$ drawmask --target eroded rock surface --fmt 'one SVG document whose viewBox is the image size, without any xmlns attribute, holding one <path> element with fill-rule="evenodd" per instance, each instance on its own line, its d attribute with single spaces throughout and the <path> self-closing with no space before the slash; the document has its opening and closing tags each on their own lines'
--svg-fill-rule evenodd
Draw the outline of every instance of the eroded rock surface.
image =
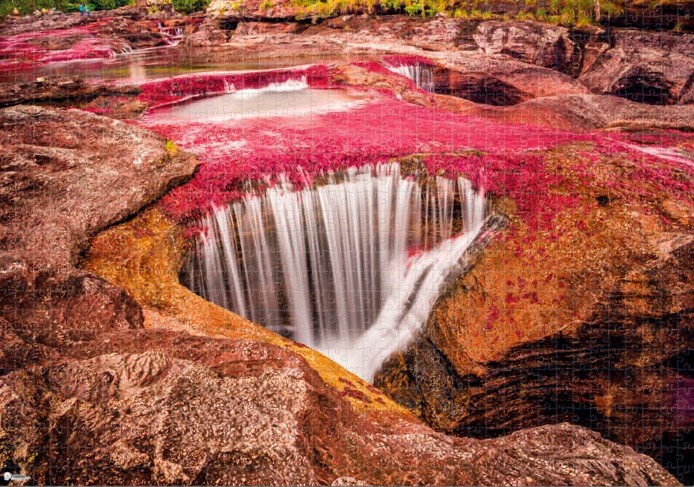
<svg viewBox="0 0 694 487">
<path fill-rule="evenodd" d="M 680 35 L 669 33 L 645 33 L 633 30 L 620 30 L 612 33 L 606 40 L 609 45 L 587 68 L 579 79 L 595 93 L 616 95 L 635 101 L 653 104 L 693 103 L 694 99 L 692 91 L 692 77 L 694 73 L 694 38 L 690 35 Z"/>
<path fill-rule="evenodd" d="M 124 484 L 328 484 L 350 478 L 365 484 L 404 484 L 409 483 L 490 485 L 511 483 L 518 485 L 675 485 L 676 481 L 652 460 L 601 438 L 597 433 L 566 424 L 522 431 L 505 438 L 485 441 L 444 436 L 411 419 L 382 417 L 380 421 L 358 414 L 297 355 L 269 344 L 239 340 L 213 339 L 160 330 L 135 330 L 126 332 L 112 331 L 61 349 L 61 357 L 35 359 L 32 367 L 7 373 L 0 378 L 3 443 L 0 454 L 5 462 L 11 461 L 39 483 Z M 3 321 L 5 336 L 13 329 Z M 24 342 L 23 346 L 33 350 L 37 344 Z"/>
<path fill-rule="evenodd" d="M 100 329 L 141 327 L 143 313 L 125 292 L 92 275 L 75 269 L 79 254 L 95 232 L 130 215 L 191 175 L 196 164 L 190 156 L 168 150 L 163 139 L 145 131 L 111 119 L 76 110 L 62 110 L 30 106 L 0 109 L 0 159 L 4 173 L 0 190 L 0 281 L 3 291 L 0 295 L 0 309 L 4 317 L 33 340 L 56 347 L 64 341 L 81 340 Z"/>
<path fill-rule="evenodd" d="M 570 35 L 568 28 L 533 22 L 483 22 L 477 27 L 477 31 L 473 35 L 475 42 L 486 55 L 504 54 L 528 63 L 554 69 L 561 72 L 571 73 L 580 62 L 580 52 Z"/>
<path fill-rule="evenodd" d="M 60 103 L 68 100 L 74 102 L 93 99 L 99 97 L 133 96 L 140 92 L 137 87 L 127 86 L 110 86 L 102 84 L 87 84 L 83 79 L 75 77 L 70 78 L 58 77 L 41 79 L 32 82 L 6 83 L 0 83 L 0 107 L 29 103 L 44 102 Z"/>
<path fill-rule="evenodd" d="M 691 193 L 678 182 L 690 180 L 687 157 L 653 160 L 619 154 L 623 149 L 593 157 L 584 152 L 560 151 L 551 158 L 551 173 L 569 176 L 560 185 L 539 191 L 556 199 L 566 191 L 580 199 L 576 206 L 557 210 L 549 227 L 526 226 L 529 214 L 520 215 L 508 237 L 492 245 L 472 271 L 441 299 L 422 337 L 402 354 L 392 358 L 375 383 L 440 430 L 485 438 L 525 427 L 563 421 L 582 424 L 656 457 L 687 482 L 689 465 L 678 455 L 690 440 L 694 421 L 691 402 L 692 284 L 694 279 Z M 641 178 L 637 173 L 654 167 L 663 175 Z M 504 211 L 517 211 L 507 201 Z"/>
<path fill-rule="evenodd" d="M 636 485 L 677 484 L 676 480 L 654 461 L 582 427 L 545 422 L 575 421 L 668 462 L 672 441 L 691 442 L 691 378 L 681 371 L 691 367 L 691 203 L 648 185 L 691 177 L 683 170 L 640 173 L 636 157 L 596 162 L 587 140 L 579 167 L 556 163 L 546 173 L 603 181 L 579 192 L 584 213 L 559 213 L 559 231 L 516 228 L 441 300 L 424 336 L 385 367 L 379 382 L 392 396 L 438 429 L 458 435 L 495 436 L 529 426 L 535 427 L 485 441 L 437 433 L 372 388 L 321 356 L 195 297 L 176 282 L 180 256 L 170 248 L 173 232 L 160 236 L 153 221 L 175 226 L 164 217 L 140 216 L 101 235 L 91 252 L 88 271 L 74 268 L 91 236 L 133 214 L 194 172 L 193 159 L 148 132 L 85 112 L 32 107 L 0 109 L 0 323 L 3 340 L 0 357 L 0 464 L 18 469 L 39 483 L 176 484 L 395 484 Z M 347 63 L 335 67 L 335 78 L 354 85 L 374 83 L 412 103 L 520 123 L 566 128 L 692 128 L 691 107 L 651 107 L 588 91 L 632 97 L 634 85 L 656 87 L 662 103 L 690 102 L 691 49 L 676 36 L 617 37 L 613 45 L 595 33 L 581 40 L 566 29 L 538 24 L 487 23 L 471 26 L 455 19 L 339 18 L 316 25 L 276 22 L 296 15 L 285 2 L 267 10 L 252 1 L 250 13 L 230 12 L 231 2 L 216 2 L 221 18 L 188 29 L 187 44 L 214 45 L 231 41 L 234 50 L 209 54 L 212 61 L 282 55 L 372 54 L 375 43 L 386 52 L 425 52 L 447 71 L 437 72 L 456 97 L 431 97 L 415 90 L 408 81 Z M 127 46 L 148 47 L 168 43 L 168 35 L 133 11 L 131 18 L 99 23 L 99 36 L 125 39 Z M 91 23 L 74 16 L 55 16 L 33 27 L 80 29 Z M 670 151 L 658 146 L 643 148 L 681 165 L 692 145 L 685 142 Z M 72 38 L 39 40 L 47 53 L 72 46 L 87 33 L 79 31 Z M 513 216 L 519 200 L 496 193 L 496 209 Z M 19 20 L 1 30 L 6 37 L 30 31 L 32 21 Z M 534 186 L 523 186 L 525 199 L 543 194 Z M 170 253 L 159 268 L 151 257 L 159 252 Z M 620 140 L 610 149 L 619 154 L 628 144 Z M 635 177 L 640 185 L 622 187 Z"/>
</svg>

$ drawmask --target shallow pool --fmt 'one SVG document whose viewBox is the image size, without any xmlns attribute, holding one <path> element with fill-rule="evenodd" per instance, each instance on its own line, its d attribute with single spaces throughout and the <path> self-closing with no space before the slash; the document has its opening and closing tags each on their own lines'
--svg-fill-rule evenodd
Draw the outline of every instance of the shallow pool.
<svg viewBox="0 0 694 487">
<path fill-rule="evenodd" d="M 248 89 L 204 98 L 157 109 L 145 117 L 151 120 L 197 122 L 219 122 L 257 118 L 304 117 L 352 109 L 368 103 L 369 97 L 337 89 L 311 89 L 303 80 L 291 80 L 281 83 L 274 83 L 260 89 Z"/>
</svg>

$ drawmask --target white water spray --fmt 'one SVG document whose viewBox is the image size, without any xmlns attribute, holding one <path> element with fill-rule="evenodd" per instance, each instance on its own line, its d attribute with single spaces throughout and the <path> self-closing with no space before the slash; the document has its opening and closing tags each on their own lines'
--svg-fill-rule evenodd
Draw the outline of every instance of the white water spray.
<svg viewBox="0 0 694 487">
<path fill-rule="evenodd" d="M 417 86 L 428 92 L 433 93 L 435 89 L 434 72 L 432 66 L 419 63 L 412 64 L 407 64 L 396 66 L 385 64 L 385 67 L 391 71 L 411 79 Z"/>
<path fill-rule="evenodd" d="M 443 286 L 456 271 L 459 263 L 483 226 L 486 205 L 483 192 L 475 192 L 470 182 L 462 178 L 457 181 L 438 177 L 424 188 L 412 179 L 401 177 L 399 164 L 350 169 L 342 175 L 330 175 L 328 184 L 296 191 L 287 182 L 271 188 L 262 196 L 247 196 L 241 201 L 215 210 L 201 222 L 208 231 L 198 239 L 198 246 L 188 265 L 186 276 L 188 286 L 207 299 L 250 319 L 321 351 L 369 382 L 384 360 L 407 344 L 426 320 Z M 424 247 L 425 251 L 409 256 L 413 249 Z"/>
<path fill-rule="evenodd" d="M 236 91 L 232 91 L 237 97 L 246 99 L 256 97 L 266 93 L 286 93 L 307 90 L 309 87 L 305 75 L 299 79 L 291 79 L 281 82 L 274 82 L 260 88 L 249 88 Z"/>
</svg>

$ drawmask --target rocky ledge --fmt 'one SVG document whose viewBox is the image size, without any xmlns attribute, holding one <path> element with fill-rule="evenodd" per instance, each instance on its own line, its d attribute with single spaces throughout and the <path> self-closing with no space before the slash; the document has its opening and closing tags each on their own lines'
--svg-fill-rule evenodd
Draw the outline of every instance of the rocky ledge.
<svg viewBox="0 0 694 487">
<path fill-rule="evenodd" d="M 20 104 L 44 102 L 57 103 L 69 101 L 74 103 L 87 101 L 102 97 L 131 97 L 139 93 L 139 88 L 132 86 L 123 86 L 99 84 L 91 84 L 78 77 L 53 77 L 49 78 L 39 78 L 35 81 L 10 83 L 0 83 L 0 107 L 12 106 Z"/>
<path fill-rule="evenodd" d="M 440 299 L 420 339 L 386 365 L 374 383 L 439 430 L 466 436 L 493 437 L 520 428 L 563 421 L 582 424 L 656 458 L 687 482 L 690 464 L 680 456 L 687 448 L 694 425 L 691 391 L 692 298 L 694 277 L 691 176 L 686 159 L 669 161 L 628 152 L 624 146 L 614 152 L 570 144 L 545 155 L 543 167 L 514 167 L 514 180 L 523 181 L 527 171 L 529 184 L 513 189 L 514 183 L 502 183 L 499 211 L 511 213 L 512 223 L 505 237 L 491 244 L 470 273 L 461 279 Z M 531 185 L 537 171 L 558 179 L 541 190 Z M 545 202 L 534 209 L 528 206 L 529 191 Z M 487 177 L 493 182 L 504 176 L 491 163 Z M 559 203 L 562 198 L 576 198 L 572 204 Z M 535 218 L 544 214 L 550 218 L 543 222 Z"/>
</svg>

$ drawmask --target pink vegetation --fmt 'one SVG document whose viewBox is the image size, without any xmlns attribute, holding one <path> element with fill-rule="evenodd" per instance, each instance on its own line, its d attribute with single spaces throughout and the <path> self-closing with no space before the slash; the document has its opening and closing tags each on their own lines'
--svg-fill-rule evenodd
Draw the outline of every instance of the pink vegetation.
<svg viewBox="0 0 694 487">
<path fill-rule="evenodd" d="M 168 123 L 150 116 L 137 122 L 174 141 L 181 147 L 197 154 L 203 165 L 190 183 L 173 191 L 164 201 L 165 208 L 176 218 L 187 219 L 212 205 L 235 199 L 247 191 L 246 181 L 264 182 L 266 177 L 286 173 L 291 180 L 299 185 L 308 183 L 321 172 L 387 161 L 391 158 L 417 153 L 443 153 L 474 149 L 507 154 L 490 160 L 500 163 L 496 175 L 505 175 L 509 182 L 489 181 L 494 189 L 512 186 L 513 175 L 504 173 L 509 168 L 539 171 L 540 158 L 520 154 L 529 149 L 544 149 L 581 137 L 584 141 L 591 137 L 544 128 L 501 124 L 474 117 L 433 110 L 375 94 L 376 100 L 367 106 L 343 112 L 337 112 L 303 118 L 250 119 L 220 123 Z M 428 162 L 434 171 L 445 168 L 443 161 L 433 159 Z M 459 160 L 483 164 L 487 161 L 454 156 L 450 161 Z M 454 166 L 445 166 L 446 172 L 456 172 Z M 471 170 L 472 166 L 463 165 L 459 170 Z"/>
<path fill-rule="evenodd" d="M 92 59 L 113 57 L 119 51 L 127 48 L 127 43 L 121 40 L 95 36 L 101 27 L 101 22 L 95 22 L 91 24 L 62 30 L 55 30 L 28 32 L 12 36 L 0 37 L 0 65 L 5 69 L 19 69 L 28 64 L 68 61 L 82 59 Z M 62 46 L 64 49 L 55 49 L 54 46 Z"/>
<path fill-rule="evenodd" d="M 118 17 L 105 17 L 92 21 L 85 19 L 80 21 L 89 23 L 59 30 L 42 30 L 0 37 L 0 68 L 7 70 L 27 69 L 38 64 L 93 59 L 105 59 L 114 57 L 116 54 L 132 50 L 133 46 L 127 41 L 128 35 Z M 149 42 L 157 42 L 161 45 L 170 44 L 177 36 L 177 25 L 162 26 L 158 21 L 144 20 L 127 26 L 133 32 L 141 33 L 145 31 L 153 34 Z M 179 26 L 188 23 L 200 23 L 202 18 L 175 22 Z"/>
<path fill-rule="evenodd" d="M 252 190 L 270 184 L 282 173 L 298 186 L 309 184 L 321 173 L 380 162 L 412 154 L 422 154 L 430 174 L 463 175 L 492 194 L 508 196 L 516 202 L 518 215 L 534 229 L 551 229 L 555 215 L 565 208 L 578 206 L 575 184 L 621 188 L 626 191 L 633 181 L 644 182 L 643 187 L 669 188 L 681 194 L 692 194 L 691 168 L 631 149 L 616 135 L 577 133 L 530 125 L 516 125 L 414 105 L 373 90 L 369 104 L 351 110 L 301 117 L 280 117 L 209 123 L 199 122 L 183 124 L 153 117 L 145 117 L 136 122 L 176 142 L 180 147 L 198 155 L 202 166 L 189 183 L 174 190 L 162 202 L 166 211 L 177 220 L 190 221 L 212 206 L 237 199 Z M 235 88 L 254 88 L 304 75 L 311 87 L 322 88 L 330 86 L 327 67 L 313 67 L 305 70 L 285 70 L 232 75 L 190 76 L 144 85 L 143 98 L 160 102 L 224 91 L 225 83 L 234 83 Z M 595 148 L 576 158 L 581 161 L 573 172 L 579 179 L 547 170 L 544 156 L 536 152 L 572 142 L 593 142 Z M 616 173 L 609 181 L 600 181 L 592 171 L 594 158 L 621 154 L 634 166 L 628 177 Z"/>
<path fill-rule="evenodd" d="M 555 215 L 563 208 L 577 206 L 579 202 L 577 196 L 553 194 L 549 189 L 564 182 L 564 176 L 546 170 L 544 157 L 536 153 L 496 152 L 488 154 L 450 155 L 434 155 L 427 158 L 427 164 L 429 171 L 451 175 L 461 174 L 472 181 L 475 186 L 482 187 L 491 194 L 507 196 L 515 201 L 517 208 L 517 215 L 525 221 L 534 230 L 541 229 L 546 230 L 552 227 Z"/>
<path fill-rule="evenodd" d="M 394 75 L 394 72 L 389 69 L 382 64 L 376 61 L 359 61 L 351 64 L 366 69 L 373 72 L 390 76 Z M 414 82 L 411 83 L 414 85 Z"/>
<path fill-rule="evenodd" d="M 630 198 L 640 198 L 645 201 L 664 195 L 677 199 L 691 199 L 694 194 L 694 161 L 684 153 L 678 154 L 673 161 L 668 147 L 659 146 L 655 149 L 663 149 L 664 155 L 650 154 L 642 152 L 637 145 L 627 145 L 615 136 L 604 140 L 589 152 L 584 152 L 581 156 L 585 164 L 576 167 L 575 171 L 583 182 L 592 182 L 598 178 L 607 195 L 626 196 Z M 620 172 L 614 171 L 607 174 L 595 174 L 594 163 L 603 158 L 618 158 L 623 159 Z M 680 144 L 684 137 L 692 138 L 683 134 L 669 133 L 655 139 L 649 139 L 648 148 L 655 144 L 667 143 Z M 633 140 L 632 135 L 626 133 L 623 138 Z"/>
</svg>

